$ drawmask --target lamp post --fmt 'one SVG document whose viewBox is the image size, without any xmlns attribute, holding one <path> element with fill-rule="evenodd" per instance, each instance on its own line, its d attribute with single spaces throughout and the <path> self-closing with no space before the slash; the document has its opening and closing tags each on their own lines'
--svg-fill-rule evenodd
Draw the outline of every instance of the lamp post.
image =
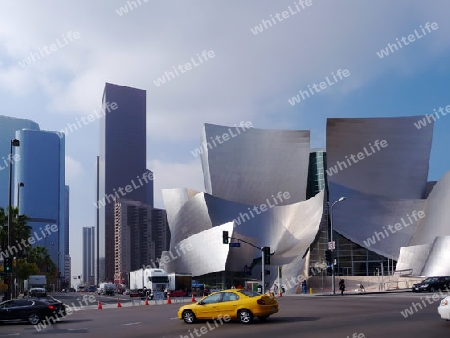
<svg viewBox="0 0 450 338">
<path fill-rule="evenodd" d="M 21 183 L 18 183 L 17 192 L 17 207 L 19 211 L 19 216 L 20 214 L 20 188 L 25 186 L 23 182 L 19 182 Z"/>
<path fill-rule="evenodd" d="M 13 146 L 16 147 L 20 146 L 20 141 L 16 139 L 11 139 L 10 145 L 9 164 L 9 186 L 8 209 L 8 247 L 11 248 L 12 238 L 12 184 L 12 174 L 13 156 L 12 154 L 13 150 Z M 12 299 L 12 292 L 11 281 L 12 277 L 13 267 L 11 267 L 11 275 L 10 282 L 8 285 L 7 295 L 7 299 Z"/>
<path fill-rule="evenodd" d="M 332 203 L 330 209 L 330 233 L 331 231 L 330 238 L 330 242 L 333 243 L 333 208 L 336 204 L 345 200 L 347 198 L 343 197 L 340 197 L 340 198 Z M 332 256 L 332 267 L 331 265 L 332 273 L 332 286 L 333 296 L 335 293 L 335 277 L 334 260 L 333 253 Z M 334 250 L 334 244 L 330 249 L 332 253 Z"/>
</svg>

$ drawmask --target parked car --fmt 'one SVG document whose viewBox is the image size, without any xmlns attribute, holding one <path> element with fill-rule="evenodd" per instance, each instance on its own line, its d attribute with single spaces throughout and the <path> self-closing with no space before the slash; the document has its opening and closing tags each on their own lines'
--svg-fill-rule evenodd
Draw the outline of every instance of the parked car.
<svg viewBox="0 0 450 338">
<path fill-rule="evenodd" d="M 425 291 L 434 292 L 438 290 L 445 290 L 449 288 L 450 288 L 450 276 L 437 276 L 435 277 L 429 277 L 424 280 L 420 283 L 414 284 L 412 288 L 413 293 L 414 292 L 418 292 Z"/>
<path fill-rule="evenodd" d="M 230 289 L 214 293 L 208 296 L 203 298 L 197 303 L 182 306 L 178 312 L 178 317 L 189 324 L 193 323 L 198 319 L 207 320 L 217 318 L 218 314 L 222 314 L 222 318 L 237 319 L 244 324 L 250 324 L 255 316 L 260 320 L 265 320 L 271 315 L 278 312 L 278 303 L 276 299 L 267 295 L 244 289 Z"/>
<path fill-rule="evenodd" d="M 450 296 L 448 296 L 443 299 L 442 299 L 440 304 L 438 308 L 438 312 L 442 319 L 449 321 L 450 319 Z"/>
<path fill-rule="evenodd" d="M 31 288 L 29 291 L 29 296 L 32 297 L 45 297 L 47 296 L 47 292 L 46 292 L 45 288 Z"/>
<path fill-rule="evenodd" d="M 88 292 L 96 292 L 97 291 L 97 287 L 95 285 L 91 285 L 90 287 L 89 285 Z"/>
<path fill-rule="evenodd" d="M 47 317 L 55 316 L 53 318 L 59 318 L 66 315 L 66 305 L 63 303 L 58 301 L 54 301 L 50 299 L 41 299 L 30 298 L 26 299 L 22 299 L 8 300 L 0 303 L 0 321 L 27 321 L 34 326 Z"/>
</svg>

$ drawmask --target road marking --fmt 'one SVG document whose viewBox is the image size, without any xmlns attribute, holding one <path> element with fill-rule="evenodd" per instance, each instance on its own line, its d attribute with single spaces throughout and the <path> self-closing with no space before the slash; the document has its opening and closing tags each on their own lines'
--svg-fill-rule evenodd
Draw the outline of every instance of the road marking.
<svg viewBox="0 0 450 338">
<path fill-rule="evenodd" d="M 142 323 L 140 322 L 134 322 L 132 323 L 121 324 L 119 325 L 125 326 L 136 325 Z"/>
<path fill-rule="evenodd" d="M 9 334 L 0 334 L 0 337 L 7 336 L 17 336 L 21 334 L 19 333 L 11 333 Z"/>
<path fill-rule="evenodd" d="M 178 317 L 172 317 L 174 318 L 170 318 L 170 320 L 178 319 Z"/>
</svg>

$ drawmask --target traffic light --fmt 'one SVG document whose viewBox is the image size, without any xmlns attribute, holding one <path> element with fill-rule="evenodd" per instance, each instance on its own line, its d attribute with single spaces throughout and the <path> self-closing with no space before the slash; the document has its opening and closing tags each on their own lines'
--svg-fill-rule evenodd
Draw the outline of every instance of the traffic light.
<svg viewBox="0 0 450 338">
<path fill-rule="evenodd" d="M 229 238 L 228 231 L 223 231 L 223 244 L 229 244 Z"/>
<path fill-rule="evenodd" d="M 10 257 L 6 257 L 4 260 L 4 272 L 9 273 L 11 272 L 12 268 L 12 258 Z"/>
<path fill-rule="evenodd" d="M 269 265 L 270 265 L 270 247 L 265 247 L 263 248 L 264 258 L 264 264 Z"/>
<path fill-rule="evenodd" d="M 8 278 L 6 279 L 4 279 L 4 284 L 10 284 L 10 279 Z"/>
<path fill-rule="evenodd" d="M 325 253 L 325 259 L 327 264 L 332 264 L 332 251 L 330 250 L 326 250 Z"/>
</svg>

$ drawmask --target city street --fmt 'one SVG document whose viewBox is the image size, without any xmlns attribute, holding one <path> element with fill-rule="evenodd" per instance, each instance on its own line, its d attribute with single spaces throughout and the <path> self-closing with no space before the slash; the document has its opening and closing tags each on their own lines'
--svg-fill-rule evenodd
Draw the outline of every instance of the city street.
<svg viewBox="0 0 450 338">
<path fill-rule="evenodd" d="M 222 323 L 218 321 L 200 322 L 189 325 L 176 318 L 177 309 L 184 303 L 163 304 L 146 306 L 142 305 L 133 305 L 128 297 L 121 296 L 122 308 L 117 308 L 117 297 L 99 297 L 104 305 L 103 309 L 99 310 L 94 305 L 75 312 L 59 322 L 43 329 L 39 333 L 32 325 L 22 324 L 2 324 L 0 328 L 0 337 L 12 336 L 29 337 L 38 334 L 54 337 L 66 337 L 69 332 L 71 337 L 181 337 L 193 338 L 208 335 L 212 337 L 295 337 L 309 338 L 320 337 L 340 338 L 353 337 L 371 337 L 378 338 L 397 337 L 416 337 L 439 338 L 448 336 L 450 329 L 450 322 L 441 320 L 437 312 L 439 301 L 429 304 L 424 297 L 433 295 L 428 293 L 417 294 L 409 292 L 404 293 L 331 296 L 314 296 L 306 295 L 279 297 L 280 311 L 261 324 L 256 319 L 253 325 L 243 325 L 237 322 Z M 422 304 L 422 309 L 412 312 L 405 318 L 401 312 L 411 307 L 413 302 Z M 67 304 L 77 303 L 75 296 L 81 297 L 79 294 L 58 297 Z"/>
</svg>

